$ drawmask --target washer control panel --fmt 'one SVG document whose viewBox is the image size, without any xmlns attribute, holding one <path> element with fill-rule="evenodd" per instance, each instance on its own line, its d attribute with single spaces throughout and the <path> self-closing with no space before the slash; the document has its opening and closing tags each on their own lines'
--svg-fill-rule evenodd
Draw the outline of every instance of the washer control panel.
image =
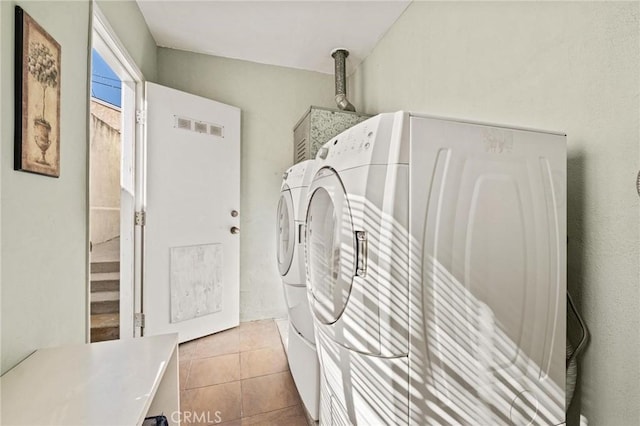
<svg viewBox="0 0 640 426">
<path fill-rule="evenodd" d="M 333 160 L 343 156 L 348 155 L 351 161 L 358 163 L 363 163 L 370 160 L 376 136 L 379 121 L 375 117 L 364 122 L 360 123 L 328 141 L 318 152 L 316 159 L 321 160 Z"/>
</svg>

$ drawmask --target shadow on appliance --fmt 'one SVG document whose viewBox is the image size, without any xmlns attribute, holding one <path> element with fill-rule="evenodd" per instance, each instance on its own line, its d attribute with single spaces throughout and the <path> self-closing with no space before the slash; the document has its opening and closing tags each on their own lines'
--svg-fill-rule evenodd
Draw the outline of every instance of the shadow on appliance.
<svg viewBox="0 0 640 426">
<path fill-rule="evenodd" d="M 315 326 L 321 369 L 320 424 L 529 424 L 552 425 L 565 422 L 566 230 L 566 142 L 563 134 L 456 121 L 401 113 L 379 115 L 351 128 L 324 145 L 317 158 L 317 171 L 310 186 L 306 226 L 306 246 L 309 298 Z"/>
</svg>

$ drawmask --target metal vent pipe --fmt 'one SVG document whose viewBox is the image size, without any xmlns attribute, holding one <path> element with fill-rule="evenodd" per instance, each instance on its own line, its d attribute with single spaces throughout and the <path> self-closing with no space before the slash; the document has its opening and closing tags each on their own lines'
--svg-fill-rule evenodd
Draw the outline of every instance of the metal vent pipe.
<svg viewBox="0 0 640 426">
<path fill-rule="evenodd" d="M 332 50 L 331 55 L 335 61 L 335 100 L 340 110 L 352 111 L 355 112 L 355 107 L 348 101 L 346 91 L 346 59 L 350 53 L 345 49 L 339 48 Z"/>
</svg>

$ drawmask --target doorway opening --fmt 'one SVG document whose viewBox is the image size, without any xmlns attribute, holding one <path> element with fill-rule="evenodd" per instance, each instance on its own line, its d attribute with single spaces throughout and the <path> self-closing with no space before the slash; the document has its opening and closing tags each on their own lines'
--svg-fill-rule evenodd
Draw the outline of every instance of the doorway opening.
<svg viewBox="0 0 640 426">
<path fill-rule="evenodd" d="M 92 56 L 90 122 L 90 183 L 89 196 L 90 218 L 90 313 L 91 317 L 90 342 L 119 339 L 120 333 L 120 183 L 121 167 L 122 81 L 94 48 Z"/>
<path fill-rule="evenodd" d="M 136 324 L 136 313 L 141 312 L 140 290 L 141 286 L 141 231 L 134 224 L 136 211 L 143 202 L 142 177 L 144 170 L 143 136 L 144 128 L 142 122 L 138 123 L 136 111 L 141 108 L 144 88 L 142 74 L 117 37 L 98 6 L 94 2 L 93 9 L 92 65 L 89 164 L 89 187 L 90 279 L 88 285 L 88 315 L 87 340 L 91 342 L 137 337 L 141 335 L 141 324 Z"/>
</svg>

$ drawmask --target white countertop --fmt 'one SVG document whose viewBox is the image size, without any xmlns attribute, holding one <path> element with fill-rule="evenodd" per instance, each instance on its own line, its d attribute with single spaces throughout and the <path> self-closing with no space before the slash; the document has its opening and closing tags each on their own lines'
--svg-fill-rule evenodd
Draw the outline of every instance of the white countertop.
<svg viewBox="0 0 640 426">
<path fill-rule="evenodd" d="M 0 378 L 1 388 L 1 425 L 107 425 L 112 426 L 141 424 L 149 409 L 150 405 L 169 362 L 177 350 L 178 334 L 174 334 L 43 349 L 38 350 Z"/>
</svg>

